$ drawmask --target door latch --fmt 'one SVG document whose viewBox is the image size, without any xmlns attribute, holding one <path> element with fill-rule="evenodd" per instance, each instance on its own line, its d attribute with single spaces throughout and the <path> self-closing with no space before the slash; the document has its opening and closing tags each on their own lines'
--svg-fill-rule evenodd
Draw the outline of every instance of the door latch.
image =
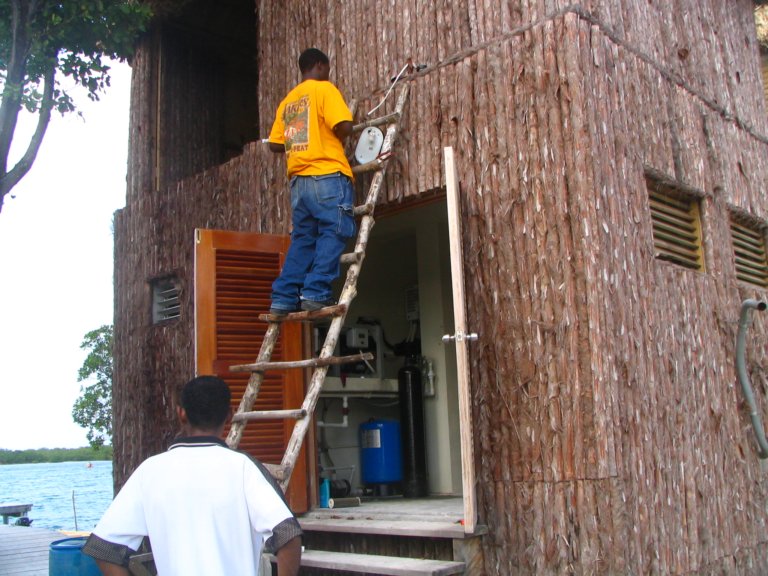
<svg viewBox="0 0 768 576">
<path fill-rule="evenodd" d="M 470 333 L 466 334 L 461 331 L 457 331 L 455 334 L 451 335 L 447 334 L 442 336 L 442 341 L 445 343 L 454 342 L 471 341 L 475 341 L 479 339 L 477 333 Z"/>
</svg>

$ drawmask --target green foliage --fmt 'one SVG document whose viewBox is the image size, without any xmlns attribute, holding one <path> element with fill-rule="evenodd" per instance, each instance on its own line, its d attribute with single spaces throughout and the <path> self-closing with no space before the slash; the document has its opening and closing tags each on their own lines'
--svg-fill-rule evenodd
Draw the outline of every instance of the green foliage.
<svg viewBox="0 0 768 576">
<path fill-rule="evenodd" d="M 22 86 L 5 88 L 21 89 L 22 103 L 31 113 L 39 110 L 42 99 L 41 83 L 47 70 L 53 65 L 62 76 L 68 77 L 87 90 L 89 98 L 97 100 L 99 93 L 109 85 L 109 68 L 104 59 L 124 59 L 132 55 L 137 35 L 143 31 L 150 16 L 150 10 L 146 4 L 125 0 L 24 0 L 21 2 L 35 2 L 36 6 L 25 23 L 27 42 L 19 45 L 22 38 L 13 29 L 13 5 L 20 0 L 0 0 L 0 78 L 5 80 L 13 50 L 22 50 L 26 55 L 25 77 Z M 73 99 L 58 85 L 54 92 L 54 108 L 62 113 L 74 111 Z"/>
<path fill-rule="evenodd" d="M 52 110 L 57 110 L 62 114 L 75 111 L 74 100 L 60 82 L 62 78 L 69 78 L 74 86 L 82 86 L 90 99 L 97 100 L 110 83 L 108 59 L 126 59 L 133 53 L 135 40 L 145 28 L 151 15 L 150 6 L 138 0 L 0 0 L 0 151 L 0 211 L 5 198 L 32 167 L 49 123 Z M 23 108 L 38 115 L 37 127 L 22 157 L 9 169 L 9 155 L 20 112 Z"/>
<path fill-rule="evenodd" d="M 89 461 L 112 460 L 113 451 L 111 446 L 105 446 L 98 449 L 90 447 L 85 447 L 73 449 L 53 448 L 55 449 L 17 450 L 8 450 L 0 449 L 0 465 L 7 464 L 42 463 L 51 463 L 81 461 Z"/>
<path fill-rule="evenodd" d="M 91 383 L 80 387 L 81 394 L 73 405 L 72 414 L 73 420 L 82 427 L 87 429 L 87 437 L 90 444 L 94 449 L 99 449 L 112 435 L 112 388 L 113 366 L 112 362 L 113 326 L 105 325 L 86 334 L 80 348 L 90 351 L 78 373 L 78 381 L 82 382 L 87 381 Z"/>
</svg>

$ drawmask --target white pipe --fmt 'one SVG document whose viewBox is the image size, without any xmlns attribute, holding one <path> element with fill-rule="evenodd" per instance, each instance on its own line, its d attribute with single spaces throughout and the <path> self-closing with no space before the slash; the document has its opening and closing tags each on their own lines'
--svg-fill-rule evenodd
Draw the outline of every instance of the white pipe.
<svg viewBox="0 0 768 576">
<path fill-rule="evenodd" d="M 343 402 L 342 413 L 343 417 L 341 422 L 337 423 L 329 423 L 321 420 L 316 422 L 318 427 L 331 428 L 348 428 L 348 415 L 349 411 L 348 404 L 348 396 L 344 395 L 342 398 Z"/>
</svg>

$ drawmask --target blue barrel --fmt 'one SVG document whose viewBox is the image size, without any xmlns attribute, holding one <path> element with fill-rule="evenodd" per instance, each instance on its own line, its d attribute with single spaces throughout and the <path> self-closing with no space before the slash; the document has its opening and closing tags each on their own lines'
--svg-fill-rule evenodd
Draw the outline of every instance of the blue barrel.
<svg viewBox="0 0 768 576">
<path fill-rule="evenodd" d="M 361 445 L 362 475 L 363 482 L 367 484 L 384 484 L 402 481 L 403 476 L 402 467 L 402 453 L 400 431 L 400 423 L 395 420 L 372 420 L 360 425 Z"/>
<path fill-rule="evenodd" d="M 101 576 L 101 572 L 93 558 L 85 554 L 81 550 L 87 539 L 86 537 L 75 537 L 55 541 L 50 544 L 49 559 L 49 576 Z"/>
</svg>

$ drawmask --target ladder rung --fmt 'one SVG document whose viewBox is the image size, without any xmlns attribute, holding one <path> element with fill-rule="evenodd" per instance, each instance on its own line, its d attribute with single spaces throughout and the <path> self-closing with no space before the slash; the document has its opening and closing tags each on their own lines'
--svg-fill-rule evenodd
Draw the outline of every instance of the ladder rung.
<svg viewBox="0 0 768 576">
<path fill-rule="evenodd" d="M 235 365 L 230 367 L 230 372 L 263 372 L 269 370 L 289 369 L 327 366 L 344 364 L 361 361 L 372 360 L 375 356 L 371 353 L 362 353 L 360 354 L 339 357 L 317 358 L 296 361 L 276 362 L 260 362 L 243 365 Z"/>
<path fill-rule="evenodd" d="M 285 468 L 281 465 L 263 463 L 264 466 L 277 481 L 281 481 L 285 479 Z"/>
<path fill-rule="evenodd" d="M 263 314 L 259 315 L 259 320 L 270 322 L 301 321 L 305 320 L 312 321 L 318 319 L 337 316 L 341 315 L 346 312 L 347 307 L 346 304 L 336 304 L 338 305 L 328 306 L 319 310 L 310 312 L 303 311 L 291 313 L 284 316 L 277 316 L 269 314 Z"/>
<path fill-rule="evenodd" d="M 362 205 L 354 207 L 354 211 L 353 209 L 354 216 L 362 216 L 372 214 L 375 207 L 371 204 L 366 203 Z"/>
<path fill-rule="evenodd" d="M 358 251 L 350 253 L 343 254 L 340 259 L 341 264 L 351 264 L 358 263 L 362 261 L 365 254 L 363 251 Z"/>
<path fill-rule="evenodd" d="M 353 133 L 361 131 L 368 127 L 378 126 L 393 123 L 397 121 L 400 116 L 400 112 L 394 112 L 389 114 L 370 120 L 362 122 L 353 126 L 352 131 Z"/>
<path fill-rule="evenodd" d="M 352 169 L 353 174 L 360 174 L 379 170 L 383 168 L 386 158 L 378 158 L 374 160 L 363 164 L 354 166 Z"/>
<path fill-rule="evenodd" d="M 252 411 L 235 414 L 232 419 L 233 422 L 243 421 L 262 420 L 287 419 L 299 419 L 304 418 L 307 414 L 306 410 L 302 409 L 290 409 L 286 410 L 272 410 Z"/>
</svg>

